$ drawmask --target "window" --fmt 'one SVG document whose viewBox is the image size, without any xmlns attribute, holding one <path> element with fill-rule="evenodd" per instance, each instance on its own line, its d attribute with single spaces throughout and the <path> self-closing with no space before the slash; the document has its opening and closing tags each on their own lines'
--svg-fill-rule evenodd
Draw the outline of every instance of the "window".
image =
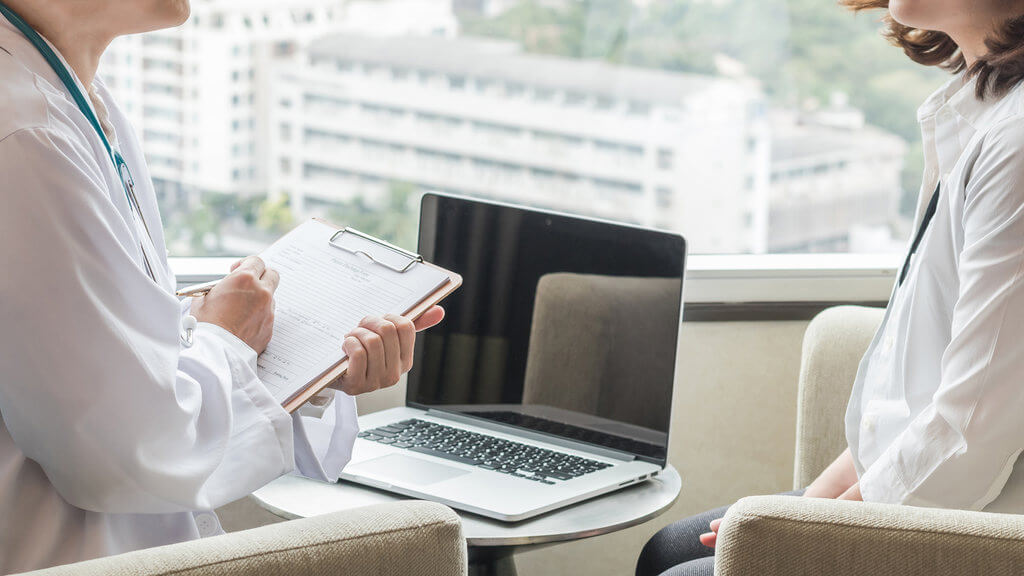
<svg viewBox="0 0 1024 576">
<path fill-rule="evenodd" d="M 659 209 L 670 209 L 673 205 L 673 193 L 670 188 L 660 187 L 656 191 L 656 204 Z"/>
<path fill-rule="evenodd" d="M 663 148 L 658 150 L 657 159 L 658 170 L 668 171 L 673 169 L 673 150 Z"/>
<path fill-rule="evenodd" d="M 244 1 L 230 11 L 204 11 L 181 27 L 117 41 L 103 61 L 103 74 L 123 109 L 139 113 L 157 190 L 189 190 L 189 194 L 160 194 L 170 251 L 177 256 L 230 254 L 231 247 L 259 245 L 275 235 L 260 228 L 259 205 L 286 192 L 294 221 L 321 214 L 414 249 L 418 194 L 425 189 L 448 189 L 514 203 L 674 230 L 687 237 L 692 252 L 896 251 L 905 245 L 923 164 L 915 109 L 944 79 L 944 72 L 915 65 L 878 35 L 876 14 L 853 15 L 832 3 L 808 0 L 544 2 L 510 0 L 492 12 L 459 1 L 445 9 L 411 12 L 399 2 L 375 2 L 373 19 L 359 10 L 310 9 L 309 1 L 282 0 L 274 11 Z M 211 226 L 189 216 L 205 209 L 218 214 L 208 245 L 196 246 L 190 226 Z M 223 46 L 222 59 L 210 46 Z"/>
</svg>

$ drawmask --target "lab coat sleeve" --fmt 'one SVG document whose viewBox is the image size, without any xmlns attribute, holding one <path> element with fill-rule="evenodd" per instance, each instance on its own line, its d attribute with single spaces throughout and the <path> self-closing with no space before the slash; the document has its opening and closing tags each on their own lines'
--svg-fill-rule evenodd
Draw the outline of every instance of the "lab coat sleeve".
<svg viewBox="0 0 1024 576">
<path fill-rule="evenodd" d="M 319 395 L 331 398 L 329 405 L 319 414 L 309 416 L 305 410 L 293 413 L 295 471 L 299 474 L 310 478 L 327 482 L 337 481 L 343 468 L 350 459 L 358 428 L 356 402 L 354 398 L 342 392 L 328 389 Z M 191 299 L 184 299 L 182 303 L 182 315 L 190 314 Z M 246 345 L 238 340 L 240 355 L 244 356 L 252 350 Z M 187 349 L 182 356 L 191 356 L 191 350 Z"/>
<path fill-rule="evenodd" d="M 1024 120 L 1016 119 L 995 127 L 985 138 L 968 178 L 963 219 L 963 246 L 958 261 L 959 295 L 953 311 L 951 339 L 941 359 L 941 383 L 930 404 L 859 479 L 864 501 L 979 510 L 995 499 L 1003 488 L 1024 445 L 1024 306 L 1024 153 Z"/>
<path fill-rule="evenodd" d="M 180 302 L 149 279 L 140 266 L 131 221 L 124 218 L 123 192 L 111 190 L 91 148 L 51 127 L 21 130 L 0 140 L 0 174 L 4 174 L 4 205 L 0 213 L 0 249 L 4 270 L 0 278 L 0 319 L 4 328 L 0 348 L 0 411 L 4 424 L 21 451 L 40 465 L 59 493 L 71 504 L 87 510 L 112 513 L 161 513 L 214 508 L 243 496 L 295 467 L 294 422 L 256 378 L 255 353 L 233 335 L 214 325 L 199 323 L 193 347 L 183 352 L 180 343 Z"/>
</svg>

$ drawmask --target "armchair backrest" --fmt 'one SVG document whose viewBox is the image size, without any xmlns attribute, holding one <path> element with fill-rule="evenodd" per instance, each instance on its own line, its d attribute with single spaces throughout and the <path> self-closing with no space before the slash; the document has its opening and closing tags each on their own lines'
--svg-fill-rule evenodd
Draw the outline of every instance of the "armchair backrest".
<svg viewBox="0 0 1024 576">
<path fill-rule="evenodd" d="M 523 393 L 523 404 L 545 405 L 605 417 L 656 430 L 668 430 L 669 416 L 664 404 L 652 404 L 650 397 L 670 398 L 675 362 L 674 353 L 678 336 L 679 280 L 668 278 L 644 278 L 558 273 L 542 276 L 537 287 Z"/>
<path fill-rule="evenodd" d="M 804 337 L 799 381 L 794 482 L 794 488 L 804 488 L 846 448 L 844 418 L 849 396 L 860 362 L 884 315 L 884 309 L 856 306 L 840 306 L 824 310 L 810 322 Z"/>
</svg>

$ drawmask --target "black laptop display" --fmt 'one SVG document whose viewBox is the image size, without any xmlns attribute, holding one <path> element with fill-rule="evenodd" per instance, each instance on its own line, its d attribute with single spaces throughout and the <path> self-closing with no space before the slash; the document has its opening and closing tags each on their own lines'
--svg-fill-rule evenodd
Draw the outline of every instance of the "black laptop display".
<svg viewBox="0 0 1024 576">
<path fill-rule="evenodd" d="M 425 259 L 464 275 L 463 288 L 445 301 L 446 321 L 420 336 L 413 370 L 408 377 L 408 405 L 441 410 L 627 453 L 661 466 L 665 464 L 682 295 L 685 243 L 679 235 L 430 194 L 422 200 L 419 251 Z"/>
</svg>

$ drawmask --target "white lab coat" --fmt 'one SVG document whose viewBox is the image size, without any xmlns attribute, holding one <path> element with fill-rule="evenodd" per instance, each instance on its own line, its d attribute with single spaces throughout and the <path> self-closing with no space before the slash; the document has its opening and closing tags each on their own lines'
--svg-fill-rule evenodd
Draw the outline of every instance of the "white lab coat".
<svg viewBox="0 0 1024 576">
<path fill-rule="evenodd" d="M 293 470 L 323 480 L 335 480 L 348 459 L 357 429 L 354 399 L 340 392 L 322 418 L 286 414 L 257 378 L 254 351 L 230 333 L 212 324 L 200 323 L 191 348 L 180 344 L 181 320 L 187 307 L 173 296 L 174 277 L 168 266 L 155 195 L 136 136 L 100 81 L 94 85 L 95 108 L 132 170 L 142 211 L 153 235 L 152 257 L 159 285 L 145 274 L 139 242 L 150 242 L 135 225 L 119 178 L 98 137 L 39 53 L 4 19 L 0 18 L 0 261 L 0 416 L 0 573 L 29 570 L 221 533 L 214 510 Z"/>
<path fill-rule="evenodd" d="M 1024 513 L 1024 466 L 1017 460 L 1024 449 L 1024 181 L 1024 86 L 1018 85 L 1002 98 L 975 99 L 973 81 L 965 82 L 961 74 L 929 98 L 919 110 L 925 154 L 925 173 L 917 220 L 940 179 L 943 187 L 936 212 L 913 261 L 905 283 L 894 292 L 883 322 L 861 363 L 847 412 L 846 430 L 865 501 L 1017 513 Z"/>
</svg>

